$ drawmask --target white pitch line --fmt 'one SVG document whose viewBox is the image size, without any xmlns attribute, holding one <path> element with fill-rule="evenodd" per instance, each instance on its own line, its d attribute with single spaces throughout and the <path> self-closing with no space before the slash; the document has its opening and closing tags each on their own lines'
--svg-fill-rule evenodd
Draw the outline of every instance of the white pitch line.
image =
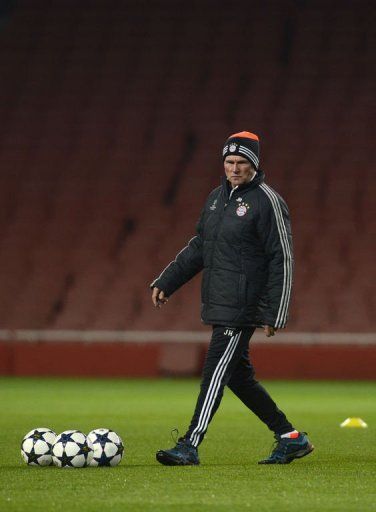
<svg viewBox="0 0 376 512">
<path fill-rule="evenodd" d="M 113 342 L 122 343 L 208 343 L 211 335 L 210 330 L 204 331 L 142 331 L 78 330 L 18 330 L 2 329 L 0 333 L 0 341 L 15 342 L 35 342 L 39 341 L 52 342 L 66 342 L 107 343 Z M 277 332 L 273 338 L 267 338 L 260 329 L 253 335 L 251 343 L 266 345 L 270 344 L 319 345 L 376 345 L 376 332 L 351 333 L 347 332 L 324 332 L 320 333 L 312 332 Z"/>
</svg>

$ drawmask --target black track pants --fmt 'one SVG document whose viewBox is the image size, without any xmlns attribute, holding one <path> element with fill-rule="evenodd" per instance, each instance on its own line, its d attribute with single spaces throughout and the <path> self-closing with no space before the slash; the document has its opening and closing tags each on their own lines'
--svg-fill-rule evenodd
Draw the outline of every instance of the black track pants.
<svg viewBox="0 0 376 512">
<path fill-rule="evenodd" d="M 213 331 L 203 370 L 200 393 L 197 402 L 193 417 L 185 438 L 189 438 L 193 445 L 197 447 L 201 442 L 211 420 L 219 406 L 223 395 L 224 386 L 228 386 L 241 401 L 267 425 L 269 429 L 276 433 L 281 434 L 288 432 L 294 429 L 292 425 L 287 420 L 283 412 L 278 409 L 275 403 L 267 392 L 254 378 L 254 370 L 249 360 L 249 341 L 254 332 L 255 328 L 235 328 L 219 326 L 213 326 Z"/>
</svg>

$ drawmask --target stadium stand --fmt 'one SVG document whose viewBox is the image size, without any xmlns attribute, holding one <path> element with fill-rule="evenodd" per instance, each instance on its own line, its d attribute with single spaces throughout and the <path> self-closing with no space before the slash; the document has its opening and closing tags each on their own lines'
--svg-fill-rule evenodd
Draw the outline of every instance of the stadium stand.
<svg viewBox="0 0 376 512">
<path fill-rule="evenodd" d="M 296 269 L 290 327 L 292 331 L 365 332 L 374 330 L 375 220 L 374 128 L 370 118 L 375 105 L 372 63 L 376 43 L 371 31 L 375 11 L 369 2 L 361 9 L 353 9 L 354 2 L 256 2 L 240 2 L 245 16 L 238 17 L 231 3 L 154 1 L 92 2 L 90 9 L 80 2 L 24 2 L 16 9 L 1 31 L 0 132 L 0 236 L 0 324 L 7 329 L 199 329 L 199 278 L 192 281 L 160 315 L 151 308 L 148 284 L 190 238 L 207 192 L 219 184 L 221 173 L 220 149 L 226 135 L 247 128 L 261 135 L 261 161 L 269 182 L 286 198 L 292 214 L 296 259 Z"/>
</svg>

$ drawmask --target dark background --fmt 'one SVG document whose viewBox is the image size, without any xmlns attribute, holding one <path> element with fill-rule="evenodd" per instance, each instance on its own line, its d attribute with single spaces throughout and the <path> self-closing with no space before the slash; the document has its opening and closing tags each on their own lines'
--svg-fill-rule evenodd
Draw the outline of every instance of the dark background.
<svg viewBox="0 0 376 512">
<path fill-rule="evenodd" d="M 289 330 L 309 332 L 374 332 L 375 232 L 375 30 L 375 3 L 363 1 L 255 1 L 222 3 L 215 1 L 24 1 L 0 3 L 0 324 L 2 329 L 118 329 L 122 330 L 199 329 L 199 278 L 175 295 L 163 313 L 152 310 L 148 285 L 193 235 L 195 223 L 208 191 L 217 186 L 222 174 L 221 147 L 229 134 L 246 129 L 259 135 L 261 143 L 261 168 L 266 172 L 267 180 L 288 202 L 292 216 L 296 266 Z"/>
</svg>

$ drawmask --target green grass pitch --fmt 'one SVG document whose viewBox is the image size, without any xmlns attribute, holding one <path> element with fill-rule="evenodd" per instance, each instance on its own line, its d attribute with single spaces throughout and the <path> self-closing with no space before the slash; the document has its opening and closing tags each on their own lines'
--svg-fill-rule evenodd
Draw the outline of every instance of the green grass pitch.
<svg viewBox="0 0 376 512">
<path fill-rule="evenodd" d="M 272 382 L 264 383 L 282 409 L 299 429 L 307 430 L 316 450 L 307 457 L 284 466 L 259 466 L 256 461 L 268 454 L 273 441 L 271 433 L 227 390 L 220 408 L 200 449 L 201 465 L 197 467 L 163 467 L 155 461 L 156 449 L 171 447 L 170 429 L 178 427 L 183 434 L 194 407 L 199 384 L 197 380 L 134 380 L 28 379 L 0 378 L 0 511 L 51 511 L 78 512 L 93 511 L 242 511 L 246 510 L 287 512 L 374 511 L 376 500 L 375 471 L 376 466 L 375 407 L 376 383 L 302 382 Z M 58 432 L 76 427 L 85 432 L 98 427 L 108 427 L 117 431 L 124 439 L 126 450 L 122 463 L 116 468 L 61 469 L 53 467 L 42 468 L 28 467 L 21 459 L 19 446 L 23 435 L 33 427 L 48 426 Z M 366 429 L 341 429 L 338 424 L 349 416 L 361 416 L 370 426 Z"/>
</svg>

